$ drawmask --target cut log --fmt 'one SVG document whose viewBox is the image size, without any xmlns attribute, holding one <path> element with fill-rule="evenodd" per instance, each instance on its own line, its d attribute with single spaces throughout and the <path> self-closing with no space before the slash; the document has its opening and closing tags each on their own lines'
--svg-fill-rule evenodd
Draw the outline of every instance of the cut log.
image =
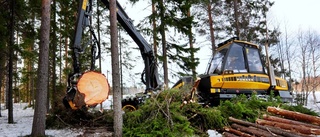
<svg viewBox="0 0 320 137">
<path fill-rule="evenodd" d="M 285 136 L 290 137 L 302 137 L 298 135 L 288 131 L 286 131 L 282 129 L 269 126 L 264 126 L 253 123 L 252 123 L 245 121 L 230 117 L 229 116 L 229 120 L 235 123 L 236 123 L 247 126 L 251 126 L 256 127 L 261 129 L 266 130 L 268 131 L 276 134 Z"/>
<path fill-rule="evenodd" d="M 287 119 L 274 116 L 272 116 L 264 114 L 263 117 L 264 120 L 273 121 L 283 123 L 291 124 L 295 125 L 299 125 L 307 127 L 312 128 L 320 129 L 320 126 L 315 125 L 302 122 L 291 120 Z"/>
<path fill-rule="evenodd" d="M 244 137 L 254 137 L 252 135 L 242 132 L 238 130 L 234 129 L 230 127 L 224 127 L 224 131 L 226 131 L 239 136 Z"/>
<path fill-rule="evenodd" d="M 290 119 L 306 122 L 311 123 L 316 125 L 320 125 L 320 118 L 318 117 L 305 114 L 297 112 L 286 110 L 274 107 L 268 107 L 267 110 L 268 112 L 279 115 L 283 116 Z"/>
<path fill-rule="evenodd" d="M 223 133 L 224 137 L 240 137 L 238 136 L 228 132 L 225 132 Z"/>
<path fill-rule="evenodd" d="M 240 125 L 234 123 L 234 124 L 231 125 L 232 128 L 239 130 L 243 132 L 245 132 L 251 134 L 255 136 L 266 136 L 264 134 L 260 132 L 250 128 Z"/>
<path fill-rule="evenodd" d="M 257 123 L 261 125 L 267 125 L 281 128 L 287 130 L 289 130 L 293 132 L 305 134 L 310 135 L 320 135 L 320 130 L 318 129 L 310 128 L 303 126 L 290 124 L 282 123 L 271 121 L 264 120 L 260 119 L 257 119 L 256 122 Z"/>
<path fill-rule="evenodd" d="M 282 137 L 284 136 L 278 135 L 276 134 L 269 131 L 268 131 L 258 128 L 251 126 L 248 127 L 248 128 L 256 130 L 256 131 L 261 133 L 264 134 L 265 137 L 276 137 L 274 136 L 278 137 Z"/>
</svg>

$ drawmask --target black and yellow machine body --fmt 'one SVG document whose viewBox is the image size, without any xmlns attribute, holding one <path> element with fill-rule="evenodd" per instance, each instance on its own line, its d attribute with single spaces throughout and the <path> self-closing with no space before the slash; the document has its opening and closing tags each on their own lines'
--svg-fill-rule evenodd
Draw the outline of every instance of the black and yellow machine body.
<svg viewBox="0 0 320 137">
<path fill-rule="evenodd" d="M 284 102 L 289 102 L 292 98 L 289 91 L 289 86 L 286 80 L 279 77 L 270 76 L 268 72 L 265 64 L 261 57 L 260 53 L 259 46 L 245 41 L 241 41 L 234 38 L 219 44 L 213 56 L 209 62 L 205 73 L 198 76 L 200 79 L 198 84 L 197 82 L 197 87 L 196 94 L 198 102 L 207 105 L 218 105 L 221 100 L 230 99 L 238 95 L 244 94 L 250 97 L 253 93 L 259 95 L 270 95 L 272 91 L 275 96 L 280 96 Z M 193 84 L 195 80 L 191 77 L 186 77 L 179 80 L 172 88 L 179 88 L 187 84 Z M 276 82 L 273 86 L 271 83 L 272 79 Z"/>
</svg>

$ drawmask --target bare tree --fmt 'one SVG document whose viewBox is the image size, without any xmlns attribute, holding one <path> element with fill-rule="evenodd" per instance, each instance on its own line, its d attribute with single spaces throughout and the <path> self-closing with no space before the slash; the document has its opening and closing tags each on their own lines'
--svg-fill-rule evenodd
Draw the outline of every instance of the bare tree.
<svg viewBox="0 0 320 137">
<path fill-rule="evenodd" d="M 45 122 L 47 110 L 46 107 L 47 98 L 48 86 L 48 71 L 49 63 L 48 65 L 49 59 L 49 48 L 50 26 L 50 4 L 51 0 L 42 0 L 42 13 L 41 17 L 40 38 L 40 46 L 38 72 L 37 86 L 36 93 L 37 91 L 36 97 L 35 110 L 33 120 L 32 131 L 31 136 L 45 136 Z"/>
<path fill-rule="evenodd" d="M 300 61 L 302 69 L 302 74 L 301 91 L 301 100 L 303 104 L 303 105 L 307 105 L 307 102 L 308 96 L 310 93 L 309 82 L 310 84 L 310 58 L 309 54 L 310 55 L 307 36 L 303 31 L 299 30 L 297 38 L 298 42 L 298 45 L 300 49 L 301 55 Z"/>
<path fill-rule="evenodd" d="M 114 115 L 114 136 L 117 137 L 121 137 L 122 135 L 122 130 L 123 120 L 121 106 L 121 92 L 120 81 L 120 77 L 119 66 L 120 68 L 119 61 L 118 41 L 117 18 L 116 14 L 117 10 L 116 5 L 116 0 L 110 0 L 110 6 L 109 4 L 110 14 L 110 25 L 111 45 L 111 53 L 112 61 L 111 59 L 112 65 L 112 77 L 113 91 L 113 95 Z"/>
<path fill-rule="evenodd" d="M 318 72 L 320 65 L 319 67 L 320 54 L 319 56 L 320 43 L 319 36 L 316 31 L 308 30 L 306 34 L 306 40 L 309 54 L 307 54 L 311 56 L 311 65 L 312 72 L 311 72 L 308 85 L 311 89 L 312 95 L 313 93 L 314 103 L 318 102 L 316 97 L 315 92 L 317 88 L 320 84 L 317 78 L 320 75 L 316 73 Z"/>
<path fill-rule="evenodd" d="M 284 54 L 286 55 L 284 55 L 286 59 L 288 66 L 289 79 L 290 85 L 292 81 L 293 83 L 291 66 L 293 59 L 293 54 L 292 54 L 294 50 L 291 49 L 293 48 L 292 45 L 294 44 L 290 43 L 289 42 L 289 36 L 287 30 L 287 26 L 283 26 L 285 27 L 284 38 L 284 49 L 285 47 Z"/>
</svg>

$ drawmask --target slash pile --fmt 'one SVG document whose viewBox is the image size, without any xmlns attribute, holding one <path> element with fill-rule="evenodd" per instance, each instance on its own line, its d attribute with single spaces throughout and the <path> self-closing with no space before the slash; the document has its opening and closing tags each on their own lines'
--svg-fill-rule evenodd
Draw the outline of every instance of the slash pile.
<svg viewBox="0 0 320 137">
<path fill-rule="evenodd" d="M 248 122 L 231 117 L 228 118 L 232 122 L 231 126 L 224 127 L 224 132 L 223 134 L 227 137 L 232 137 L 241 136 L 245 137 L 260 136 L 271 137 L 275 136 L 294 137 L 302 137 L 309 136 L 307 137 L 313 136 L 320 135 L 320 117 L 308 115 L 297 112 L 282 109 L 274 107 L 268 107 L 266 111 L 275 116 L 267 115 L 263 115 L 263 119 L 257 119 L 255 123 Z"/>
</svg>

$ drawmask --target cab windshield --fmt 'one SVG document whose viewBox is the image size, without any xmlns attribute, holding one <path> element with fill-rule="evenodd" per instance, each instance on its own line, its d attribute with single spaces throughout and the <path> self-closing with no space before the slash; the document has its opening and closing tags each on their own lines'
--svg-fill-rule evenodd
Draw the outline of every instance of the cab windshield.
<svg viewBox="0 0 320 137">
<path fill-rule="evenodd" d="M 255 48 L 248 46 L 243 43 L 233 43 L 229 46 L 226 46 L 226 47 L 220 50 L 216 51 L 212 59 L 208 65 L 207 69 L 207 73 L 210 74 L 220 74 L 224 71 L 227 70 L 232 70 L 234 74 L 235 73 L 264 73 L 262 62 L 260 57 L 259 50 Z"/>
</svg>

